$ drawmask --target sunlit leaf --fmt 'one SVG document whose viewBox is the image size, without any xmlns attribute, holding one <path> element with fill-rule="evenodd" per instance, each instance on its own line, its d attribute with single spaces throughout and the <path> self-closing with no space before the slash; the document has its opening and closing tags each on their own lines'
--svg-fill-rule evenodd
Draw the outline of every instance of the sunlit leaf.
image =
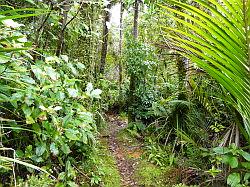
<svg viewBox="0 0 250 187">
<path fill-rule="evenodd" d="M 11 19 L 6 19 L 2 21 L 3 24 L 8 27 L 14 28 L 18 28 L 22 26 L 24 26 L 24 24 L 20 24 L 16 22 Z"/>
<path fill-rule="evenodd" d="M 71 151 L 68 145 L 64 143 L 63 143 L 61 147 L 61 151 L 62 150 L 65 155 L 66 153 L 66 155 L 70 153 Z"/>
<path fill-rule="evenodd" d="M 63 109 L 62 108 L 61 106 L 57 106 L 52 109 L 56 111 Z"/>
<path fill-rule="evenodd" d="M 240 174 L 238 173 L 233 173 L 229 175 L 227 179 L 227 184 L 232 186 L 233 187 L 240 183 Z"/>
<path fill-rule="evenodd" d="M 80 140 L 80 138 L 78 136 L 79 131 L 71 129 L 67 129 L 65 132 L 65 135 L 68 139 L 73 140 Z"/>
<path fill-rule="evenodd" d="M 90 95 L 92 96 L 90 97 L 96 98 L 100 98 L 100 94 L 102 93 L 102 90 L 98 89 L 96 89 L 92 91 Z"/>
<path fill-rule="evenodd" d="M 67 90 L 70 96 L 73 97 L 77 97 L 78 95 L 78 90 L 77 89 L 69 88 Z"/>
<path fill-rule="evenodd" d="M 90 94 L 90 93 L 93 89 L 93 84 L 92 83 L 88 83 L 86 88 L 86 92 L 89 96 Z"/>
<path fill-rule="evenodd" d="M 52 143 L 50 146 L 50 150 L 53 154 L 54 155 L 58 155 L 59 153 L 59 151 L 55 143 Z"/>
<path fill-rule="evenodd" d="M 39 143 L 39 144 L 36 148 L 36 155 L 38 156 L 42 156 L 43 154 L 46 150 L 46 144 L 44 143 Z"/>
<path fill-rule="evenodd" d="M 237 168 L 238 166 L 238 161 L 237 157 L 225 155 L 222 157 L 222 162 L 228 164 L 233 168 Z"/>
<path fill-rule="evenodd" d="M 11 58 L 7 56 L 0 54 L 0 64 L 3 64 L 8 62 L 8 60 L 9 62 Z"/>
</svg>

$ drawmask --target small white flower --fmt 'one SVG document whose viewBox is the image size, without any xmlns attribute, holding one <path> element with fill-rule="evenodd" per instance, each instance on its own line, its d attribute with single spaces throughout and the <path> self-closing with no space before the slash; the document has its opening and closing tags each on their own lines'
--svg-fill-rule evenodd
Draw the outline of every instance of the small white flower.
<svg viewBox="0 0 250 187">
<path fill-rule="evenodd" d="M 61 59 L 68 63 L 69 61 L 69 57 L 66 55 L 61 55 Z"/>
<path fill-rule="evenodd" d="M 53 56 L 49 56 L 45 58 L 45 62 L 48 63 L 56 63 L 54 62 L 60 63 L 60 61 L 58 57 Z"/>
<path fill-rule="evenodd" d="M 98 89 L 96 89 L 91 92 L 91 97 L 96 98 L 101 98 L 100 95 L 102 92 L 102 90 Z"/>
<path fill-rule="evenodd" d="M 78 96 L 78 90 L 70 88 L 67 89 L 67 90 L 70 96 L 75 98 L 76 97 Z"/>
</svg>

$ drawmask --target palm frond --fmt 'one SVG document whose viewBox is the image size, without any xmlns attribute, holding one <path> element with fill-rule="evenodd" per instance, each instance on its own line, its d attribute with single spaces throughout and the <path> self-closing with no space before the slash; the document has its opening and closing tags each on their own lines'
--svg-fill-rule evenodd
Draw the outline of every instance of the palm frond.
<svg viewBox="0 0 250 187">
<path fill-rule="evenodd" d="M 229 102 L 236 108 L 243 118 L 245 128 L 244 128 L 250 138 L 250 64 L 250 0 L 236 0 L 232 1 L 226 0 L 210 0 L 206 1 L 200 0 L 196 1 L 198 6 L 192 5 L 175 0 L 169 0 L 169 2 L 175 5 L 171 7 L 161 6 L 168 12 L 172 12 L 168 16 L 172 17 L 176 22 L 182 25 L 186 29 L 176 28 L 166 28 L 166 29 L 173 44 L 179 48 L 179 53 L 190 59 L 209 74 L 225 88 L 230 96 Z M 180 9 L 174 9 L 177 5 Z"/>
</svg>

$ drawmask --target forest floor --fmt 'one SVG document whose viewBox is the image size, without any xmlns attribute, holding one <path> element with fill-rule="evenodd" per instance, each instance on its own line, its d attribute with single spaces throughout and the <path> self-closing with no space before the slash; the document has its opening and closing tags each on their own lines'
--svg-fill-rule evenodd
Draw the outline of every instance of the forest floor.
<svg viewBox="0 0 250 187">
<path fill-rule="evenodd" d="M 109 115 L 108 118 L 108 127 L 110 135 L 109 134 L 108 142 L 110 151 L 112 152 L 116 160 L 117 165 L 121 176 L 121 180 L 122 186 L 137 186 L 137 183 L 133 177 L 134 175 L 135 169 L 138 164 L 138 160 L 140 157 L 142 153 L 141 146 L 143 145 L 137 144 L 139 145 L 134 145 L 133 146 L 132 141 L 124 141 L 124 142 L 119 139 L 119 133 L 127 127 L 127 122 L 122 120 L 118 118 L 118 116 L 113 115 Z"/>
<path fill-rule="evenodd" d="M 106 121 L 107 125 L 101 134 L 100 139 L 101 144 L 100 157 L 102 164 L 102 169 L 105 174 L 103 179 L 102 186 L 107 187 L 130 187 L 155 186 L 159 187 L 168 186 L 166 183 L 166 168 L 164 169 L 149 162 L 144 155 L 145 153 L 144 147 L 144 143 L 131 135 L 127 129 L 127 120 L 120 117 L 114 114 L 107 114 Z"/>
</svg>

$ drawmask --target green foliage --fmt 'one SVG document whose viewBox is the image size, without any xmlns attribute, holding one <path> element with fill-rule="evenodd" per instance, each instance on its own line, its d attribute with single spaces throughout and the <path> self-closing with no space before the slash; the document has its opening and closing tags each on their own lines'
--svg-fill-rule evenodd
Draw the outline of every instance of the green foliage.
<svg viewBox="0 0 250 187">
<path fill-rule="evenodd" d="M 249 16 L 250 8 L 249 10 L 250 1 L 234 1 L 239 6 L 232 6 L 230 1 L 226 0 L 221 2 L 216 1 L 206 2 L 200 0 L 196 2 L 198 6 L 192 5 L 173 0 L 169 1 L 180 9 L 165 7 L 162 8 L 172 13 L 167 15 L 176 20 L 177 25 L 181 25 L 185 28 L 165 28 L 169 31 L 169 35 L 174 45 L 180 48 L 179 52 L 191 60 L 206 71 L 211 76 L 221 84 L 225 90 L 224 101 L 229 103 L 236 108 L 243 118 L 245 129 L 243 133 L 248 141 L 249 140 L 250 132 L 250 125 L 249 121 L 250 117 L 249 84 L 249 40 L 249 27 L 250 23 L 248 18 Z M 183 8 L 186 12 L 182 12 Z M 185 20 L 180 17 L 185 17 Z"/>
<path fill-rule="evenodd" d="M 164 170 L 152 164 L 145 161 L 140 161 L 140 162 L 136 169 L 135 173 L 135 177 L 139 183 L 137 184 L 142 185 L 147 187 L 152 186 L 160 186 L 158 187 L 169 186 L 167 185 L 169 181 L 166 181 L 167 179 L 165 175 L 166 175 L 167 169 Z"/>
<path fill-rule="evenodd" d="M 32 187 L 40 186 L 45 187 L 49 187 L 55 185 L 55 181 L 52 180 L 52 179 L 45 175 L 34 176 L 32 175 L 33 176 L 28 176 L 28 179 L 24 182 L 21 178 L 18 182 L 17 186 L 19 187 L 23 187 L 27 186 Z"/>
<path fill-rule="evenodd" d="M 118 169 L 116 165 L 116 161 L 114 157 L 113 157 L 108 149 L 108 145 L 106 141 L 107 140 L 101 140 L 97 150 L 98 151 L 97 156 L 97 164 L 99 169 L 102 173 L 101 178 L 101 185 L 105 186 L 106 187 L 110 187 L 114 186 L 118 187 L 120 186 L 121 178 Z"/>
<path fill-rule="evenodd" d="M 228 147 L 217 147 L 212 149 L 212 153 L 210 153 L 213 159 L 211 159 L 212 164 L 217 165 L 212 167 L 212 169 L 208 171 L 214 177 L 221 172 L 223 172 L 221 170 L 216 168 L 220 168 L 222 164 L 224 164 L 228 165 L 231 169 L 230 173 L 227 178 L 227 184 L 233 187 L 240 186 L 248 186 L 249 184 L 249 179 L 250 163 L 249 165 L 250 159 L 250 154 L 247 152 L 238 147 L 237 148 L 235 144 L 232 144 Z"/>
<path fill-rule="evenodd" d="M 158 144 L 154 142 L 149 138 L 149 139 L 146 146 L 145 147 L 145 152 L 144 154 L 149 162 L 150 162 L 161 167 L 165 167 L 169 165 L 172 165 L 177 162 L 176 161 L 175 155 L 172 153 L 171 152 L 170 147 L 167 147 L 161 146 Z M 173 159 L 175 160 L 172 160 Z"/>
<path fill-rule="evenodd" d="M 208 167 L 210 166 L 206 159 L 205 160 L 203 154 L 204 152 L 201 148 L 194 146 L 191 144 L 186 144 L 183 149 L 184 149 L 183 151 L 184 153 L 179 155 L 181 156 L 179 157 L 183 157 L 183 161 L 180 160 L 177 164 L 181 167 L 183 165 L 187 167 L 194 167 L 199 168 L 204 170 Z"/>
<path fill-rule="evenodd" d="M 135 80 L 135 87 L 136 85 L 135 93 L 133 93 L 134 98 L 135 96 L 136 103 L 133 103 L 130 109 L 135 116 L 139 119 L 146 119 L 150 117 L 147 113 L 152 104 L 156 97 L 157 93 L 154 88 L 155 79 L 154 74 L 155 68 L 156 70 L 157 61 L 154 55 L 154 48 L 140 41 L 135 40 L 133 37 L 127 34 L 126 37 L 126 48 L 124 52 L 124 58 L 126 63 L 127 71 L 128 76 L 134 76 Z M 130 99 L 132 98 L 127 98 Z"/>
<path fill-rule="evenodd" d="M 95 141 L 96 127 L 93 114 L 90 112 L 94 106 L 93 101 L 100 98 L 101 89 L 94 89 L 91 83 L 86 84 L 81 80 L 77 78 L 82 69 L 83 64 L 79 63 L 71 63 L 66 55 L 63 55 L 59 58 L 54 56 L 46 55 L 41 59 L 34 62 L 32 54 L 25 49 L 31 46 L 23 32 L 19 30 L 22 25 L 5 17 L 0 25 L 1 39 L 1 62 L 0 66 L 1 72 L 0 88 L 1 101 L 1 135 L 1 144 L 10 147 L 14 145 L 13 149 L 16 149 L 16 155 L 19 159 L 23 158 L 32 160 L 36 165 L 45 166 L 46 169 L 52 169 L 59 174 L 58 178 L 65 184 L 72 185 L 77 176 L 74 166 L 78 160 L 84 160 L 94 147 Z M 1 157 L 1 163 L 13 161 L 38 170 L 43 170 L 30 164 L 6 157 Z M 10 130 L 11 142 L 5 132 L 6 130 Z M 33 170 L 29 169 L 30 173 Z"/>
<path fill-rule="evenodd" d="M 103 111 L 123 112 L 125 118 L 133 113 L 134 122 L 117 134 L 117 140 L 124 145 L 143 146 L 145 151 L 141 156 L 141 149 L 137 154 L 139 164 L 134 177 L 141 186 L 171 186 L 176 183 L 183 182 L 177 186 L 187 186 L 184 184 L 210 184 L 228 177 L 224 182 L 231 186 L 249 186 L 250 172 L 248 147 L 241 149 L 236 146 L 210 148 L 217 145 L 226 145 L 234 142 L 244 147 L 246 143 L 239 134 L 239 129 L 248 141 L 249 139 L 250 100 L 249 61 L 249 0 L 232 2 L 228 0 L 195 1 L 173 0 L 166 2 L 159 0 L 146 0 L 141 3 L 138 25 L 139 35 L 137 41 L 130 35 L 134 13 L 131 8 L 135 0 L 122 1 L 125 9 L 123 29 L 126 38 L 117 52 L 116 44 L 123 39 L 123 34 L 119 38 L 114 27 L 109 30 L 108 52 L 105 73 L 98 77 L 100 49 L 102 37 L 100 30 L 103 24 L 101 20 L 104 9 L 109 1 L 32 1 L 2 0 L 0 7 L 0 162 L 1 182 L 7 185 L 34 186 L 120 186 L 121 178 L 114 157 L 110 154 L 106 140 L 101 139 L 100 146 L 97 140 L 98 131 L 105 120 Z M 168 13 L 162 15 L 162 7 L 156 3 L 164 3 L 163 9 Z M 169 31 L 167 36 L 163 35 L 162 29 Z M 201 147 L 208 147 L 213 151 L 206 151 Z M 163 24 L 170 26 L 165 28 L 158 28 Z M 123 80 L 117 80 L 121 72 Z"/>
<path fill-rule="evenodd" d="M 202 108 L 198 107 L 195 101 L 191 97 L 189 101 L 183 100 L 178 100 L 178 95 L 174 94 L 166 98 L 161 99 L 154 102 L 149 112 L 157 118 L 147 129 L 149 135 L 150 134 L 157 137 L 159 141 L 164 141 L 166 142 L 174 140 L 177 135 L 180 139 L 179 140 L 183 142 L 193 143 L 196 145 L 207 140 L 207 133 L 204 129 L 204 126 L 206 126 L 206 118 L 207 116 L 202 113 Z M 162 133 L 167 132 L 169 133 Z"/>
<path fill-rule="evenodd" d="M 137 75 L 140 79 L 143 79 L 142 75 L 148 72 L 156 63 L 156 62 L 150 60 L 153 60 L 153 48 L 150 46 L 140 41 L 135 40 L 132 36 L 128 35 L 126 37 L 126 43 L 127 47 L 124 53 L 125 57 L 125 61 L 127 66 L 127 70 L 129 75 L 133 74 Z"/>
<path fill-rule="evenodd" d="M 130 123 L 126 129 L 131 135 L 132 137 L 135 136 L 133 137 L 138 137 L 139 139 L 140 135 L 141 134 L 142 134 L 145 129 L 145 125 L 141 122 L 132 122 L 134 123 Z"/>
<path fill-rule="evenodd" d="M 40 162 L 49 157 L 50 153 L 48 145 L 50 145 L 50 149 L 54 156 L 62 154 L 68 155 L 71 152 L 70 147 L 77 142 L 80 142 L 82 145 L 90 143 L 94 141 L 93 132 L 96 131 L 92 114 L 86 110 L 87 105 L 85 103 L 86 98 L 99 97 L 100 91 L 91 89 L 86 91 L 86 94 L 80 90 L 79 80 L 70 78 L 66 73 L 68 69 L 57 71 L 54 67 L 60 64 L 63 68 L 64 62 L 58 60 L 58 64 L 54 61 L 50 61 L 50 63 L 40 61 L 28 68 L 20 65 L 13 79 L 19 78 L 26 85 L 21 87 L 21 91 L 15 92 L 9 90 L 8 100 L 13 106 L 18 114 L 23 114 L 25 123 L 32 126 L 32 130 L 39 134 L 34 136 L 38 140 L 36 143 L 36 154 L 31 158 L 35 161 Z M 35 78 L 28 74 L 21 73 L 20 69 L 24 72 L 33 72 Z M 50 144 L 45 145 L 44 141 L 48 141 Z M 61 147 L 60 151 L 58 151 L 58 147 Z M 3 75 L 7 77 L 9 75 L 5 74 Z M 11 127 L 16 124 L 10 124 Z M 46 156 L 43 158 L 40 156 Z"/>
<path fill-rule="evenodd" d="M 128 89 L 128 85 L 126 82 L 120 90 L 118 84 L 116 81 L 113 81 L 105 79 L 100 79 L 98 85 L 99 83 L 99 86 L 102 90 L 103 91 L 102 98 L 102 107 L 105 111 L 110 110 L 114 110 L 114 112 L 122 111 L 126 110 L 127 105 L 126 100 L 127 102 L 127 96 L 126 94 Z"/>
</svg>

